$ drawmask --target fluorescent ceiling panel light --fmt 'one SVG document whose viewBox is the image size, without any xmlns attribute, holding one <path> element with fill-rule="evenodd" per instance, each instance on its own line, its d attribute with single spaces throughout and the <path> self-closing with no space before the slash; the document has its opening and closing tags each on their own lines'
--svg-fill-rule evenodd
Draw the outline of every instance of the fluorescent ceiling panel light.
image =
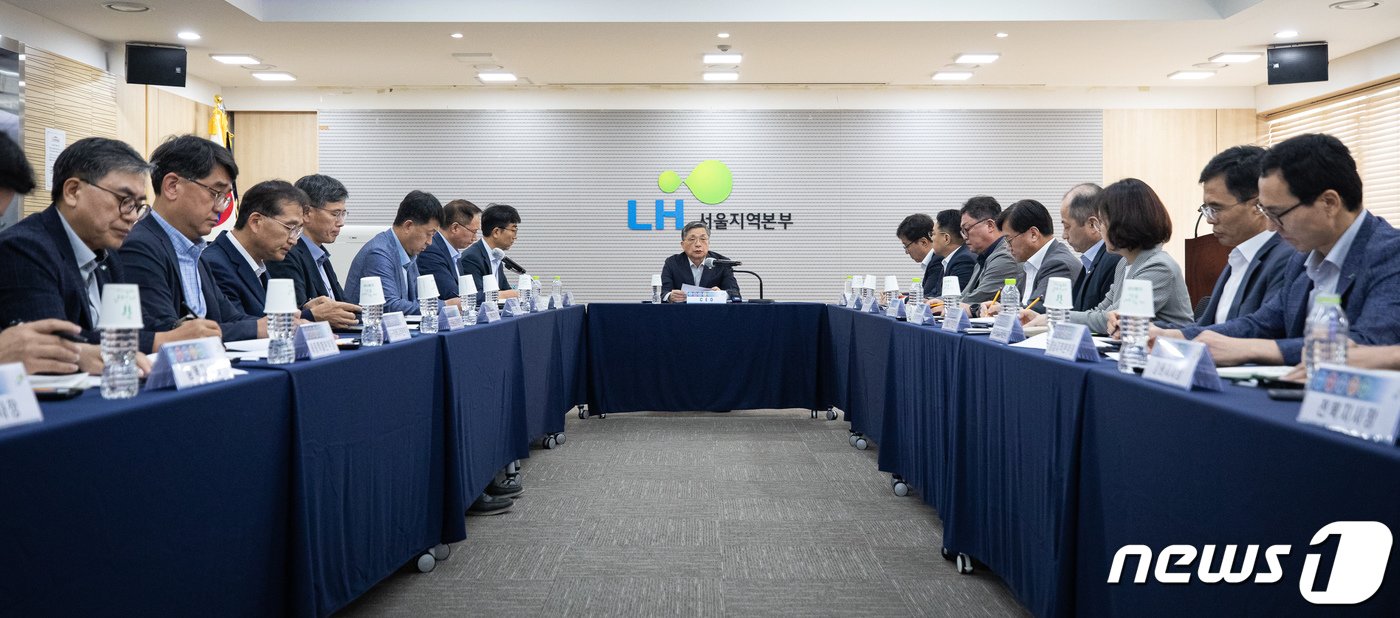
<svg viewBox="0 0 1400 618">
<path fill-rule="evenodd" d="M 514 73 L 506 72 L 481 72 L 476 76 L 481 82 L 498 83 L 507 83 L 517 81 L 517 77 Z"/>
<path fill-rule="evenodd" d="M 730 34 L 727 32 L 721 32 L 717 34 L 718 39 L 719 38 L 724 39 L 730 38 Z"/>
<path fill-rule="evenodd" d="M 958 56 L 955 60 L 955 64 L 976 64 L 978 65 L 994 63 L 1001 55 L 993 53 L 965 53 Z"/>
<path fill-rule="evenodd" d="M 1178 71 L 1171 74 L 1168 77 L 1175 80 L 1198 80 L 1213 77 L 1216 73 L 1213 71 Z"/>
<path fill-rule="evenodd" d="M 263 71 L 250 73 L 254 78 L 265 81 L 295 81 L 296 79 L 292 74 L 280 71 Z"/>
<path fill-rule="evenodd" d="M 736 65 L 741 63 L 742 59 L 742 54 L 738 53 L 707 53 L 703 55 L 703 62 L 708 65 Z"/>
<path fill-rule="evenodd" d="M 450 36 L 455 39 L 460 39 L 464 37 L 463 33 L 458 32 L 456 33 L 452 33 Z"/>
<path fill-rule="evenodd" d="M 1289 39 L 1298 37 L 1299 35 L 1298 31 L 1294 30 L 1283 30 L 1275 33 L 1275 37 L 1281 39 Z"/>
<path fill-rule="evenodd" d="M 1231 53 L 1221 53 L 1211 57 L 1209 61 L 1220 63 L 1233 64 L 1249 62 L 1257 59 L 1262 55 L 1258 53 L 1235 52 Z"/>
<path fill-rule="evenodd" d="M 198 33 L 191 31 L 182 31 L 177 34 L 177 37 L 182 40 L 193 41 L 201 39 L 201 37 Z"/>
<path fill-rule="evenodd" d="M 973 73 L 969 71 L 940 71 L 933 74 L 932 79 L 936 81 L 966 81 L 972 77 Z"/>
<path fill-rule="evenodd" d="M 232 65 L 258 65 L 263 63 L 258 58 L 245 54 L 210 54 L 210 58 L 220 63 Z"/>
<path fill-rule="evenodd" d="M 118 12 L 131 13 L 137 13 L 149 11 L 149 7 L 143 4 L 132 2 L 111 2 L 103 5 L 107 8 Z"/>
<path fill-rule="evenodd" d="M 739 73 L 730 71 L 731 72 L 704 72 L 703 77 L 704 81 L 737 81 L 739 77 Z"/>
<path fill-rule="evenodd" d="M 1005 38 L 1009 37 L 1009 34 L 1005 32 L 999 32 L 995 34 L 996 38 Z"/>
</svg>

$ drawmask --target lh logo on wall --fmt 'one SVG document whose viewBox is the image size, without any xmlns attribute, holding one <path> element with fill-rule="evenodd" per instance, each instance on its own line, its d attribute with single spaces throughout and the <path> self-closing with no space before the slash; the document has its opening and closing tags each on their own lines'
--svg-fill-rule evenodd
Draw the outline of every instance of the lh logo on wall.
<svg viewBox="0 0 1400 618">
<path fill-rule="evenodd" d="M 678 173 L 668 170 L 661 173 L 658 178 L 657 185 L 662 192 L 669 194 L 674 193 L 683 184 L 688 188 L 693 196 L 703 204 L 717 205 L 725 201 L 732 194 L 733 178 L 730 169 L 721 161 L 712 159 L 700 162 L 683 180 Z M 628 227 L 633 230 L 664 230 L 666 219 L 673 220 L 673 229 L 681 229 L 686 223 L 684 212 L 684 200 L 678 199 L 674 201 L 674 209 L 667 209 L 666 199 L 655 199 L 654 223 L 638 223 L 638 200 L 628 200 Z"/>
</svg>

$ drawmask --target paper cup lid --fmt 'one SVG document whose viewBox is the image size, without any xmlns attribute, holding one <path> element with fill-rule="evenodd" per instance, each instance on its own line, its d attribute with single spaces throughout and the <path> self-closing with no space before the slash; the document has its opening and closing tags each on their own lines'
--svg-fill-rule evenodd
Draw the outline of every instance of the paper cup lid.
<svg viewBox="0 0 1400 618">
<path fill-rule="evenodd" d="M 483 292 L 499 291 L 499 283 L 496 277 L 492 276 L 483 276 Z"/>
<path fill-rule="evenodd" d="M 359 305 L 383 305 L 385 301 L 380 278 L 376 276 L 362 277 L 360 281 L 359 298 Z"/>
<path fill-rule="evenodd" d="M 132 328 L 139 329 L 143 327 L 143 320 L 141 310 L 139 288 L 138 284 L 126 284 L 110 283 L 103 286 L 101 294 L 101 311 L 98 329 L 127 329 Z"/>
<path fill-rule="evenodd" d="M 295 300 L 295 293 L 292 280 L 283 278 L 276 278 L 268 280 L 264 310 L 265 314 L 299 313 Z"/>
<path fill-rule="evenodd" d="M 946 276 L 943 278 L 942 289 L 942 296 L 961 296 L 960 282 L 957 276 Z"/>
<path fill-rule="evenodd" d="M 659 286 L 663 285 L 662 278 L 661 274 L 652 274 L 651 277 L 651 286 Z"/>
<path fill-rule="evenodd" d="M 1062 277 L 1053 277 L 1049 279 L 1045 300 L 1044 301 L 1045 307 L 1049 309 L 1073 309 L 1073 304 L 1072 283 L 1068 278 Z"/>
<path fill-rule="evenodd" d="M 518 278 L 517 288 L 521 290 L 528 290 L 532 289 L 532 279 L 529 275 L 521 274 Z"/>
<path fill-rule="evenodd" d="M 1151 281 L 1139 279 L 1125 279 L 1118 309 L 1120 315 L 1135 317 L 1155 317 L 1154 295 Z"/>
<path fill-rule="evenodd" d="M 458 279 L 459 292 L 461 296 L 475 295 L 478 291 L 476 287 L 474 278 L 470 275 L 461 275 Z"/>
<path fill-rule="evenodd" d="M 874 290 L 877 286 L 876 279 L 874 275 L 866 275 L 864 281 L 863 287 Z"/>
<path fill-rule="evenodd" d="M 435 277 L 430 274 L 426 275 L 420 275 L 417 280 L 417 295 L 419 299 L 431 299 L 439 297 L 439 291 L 437 287 Z"/>
<path fill-rule="evenodd" d="M 899 291 L 899 285 L 897 276 L 890 275 L 885 277 L 884 291 Z"/>
</svg>

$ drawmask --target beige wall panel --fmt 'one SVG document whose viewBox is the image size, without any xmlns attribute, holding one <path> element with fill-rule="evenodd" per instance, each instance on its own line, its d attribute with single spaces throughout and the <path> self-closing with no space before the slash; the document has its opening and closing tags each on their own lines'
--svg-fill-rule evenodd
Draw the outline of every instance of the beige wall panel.
<svg viewBox="0 0 1400 618">
<path fill-rule="evenodd" d="M 1257 113 L 1251 109 L 1218 109 L 1216 113 L 1216 139 L 1218 150 L 1223 150 L 1231 146 L 1260 143 Z"/>
<path fill-rule="evenodd" d="M 234 153 L 240 168 L 239 185 L 242 191 L 259 182 L 271 179 L 281 179 L 293 182 L 304 175 L 316 173 L 318 169 L 318 139 L 317 114 L 313 112 L 236 112 L 233 119 Z"/>
<path fill-rule="evenodd" d="M 23 122 L 25 153 L 35 171 L 38 187 L 23 201 L 23 214 L 28 215 L 41 210 L 49 205 L 49 194 L 45 187 L 45 129 L 52 128 L 66 131 L 66 145 L 87 137 L 117 138 L 118 130 L 116 80 L 105 72 L 34 47 L 27 47 L 26 68 L 25 108 Z"/>
</svg>

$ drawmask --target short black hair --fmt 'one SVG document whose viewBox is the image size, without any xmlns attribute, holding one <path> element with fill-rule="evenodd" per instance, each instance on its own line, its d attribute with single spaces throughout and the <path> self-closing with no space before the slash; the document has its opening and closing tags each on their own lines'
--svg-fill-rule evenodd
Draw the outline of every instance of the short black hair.
<svg viewBox="0 0 1400 618">
<path fill-rule="evenodd" d="M 1009 222 L 1009 230 L 1020 234 L 1032 228 L 1036 228 L 1042 235 L 1052 236 L 1054 232 L 1053 221 L 1047 208 L 1038 201 L 1031 199 L 1025 199 L 1013 203 L 998 216 L 996 223 L 999 229 L 1007 229 Z"/>
<path fill-rule="evenodd" d="M 897 237 L 910 243 L 914 243 L 921 239 L 931 238 L 934 226 L 934 220 L 926 214 L 918 213 L 908 216 L 901 221 L 896 232 Z"/>
<path fill-rule="evenodd" d="M 484 237 L 489 237 L 497 229 L 506 229 L 512 224 L 519 224 L 521 219 L 517 210 L 511 206 L 504 204 L 493 204 L 488 205 L 482 216 L 482 225 L 481 232 Z"/>
<path fill-rule="evenodd" d="M 132 147 L 118 140 L 96 137 L 80 139 L 61 151 L 54 163 L 52 176 L 54 180 L 51 191 L 51 198 L 55 204 L 60 201 L 63 193 L 63 185 L 69 178 L 77 178 L 89 183 L 94 183 L 108 174 L 114 172 L 145 174 L 150 171 L 150 166 Z"/>
<path fill-rule="evenodd" d="M 213 173 L 215 165 L 222 166 L 232 181 L 236 180 L 238 168 L 231 153 L 224 147 L 206 138 L 190 135 L 181 135 L 168 138 L 152 152 L 151 161 L 153 168 L 152 180 L 156 193 L 160 193 L 164 178 L 172 173 L 180 177 L 192 180 L 199 180 Z"/>
<path fill-rule="evenodd" d="M 342 202 L 348 199 L 348 191 L 342 182 L 332 177 L 320 174 L 306 175 L 296 181 L 295 186 L 306 194 L 310 200 L 310 206 L 316 208 L 322 208 L 329 203 Z"/>
<path fill-rule="evenodd" d="M 1261 177 L 1270 175 L 1275 171 L 1280 171 L 1292 194 L 1304 204 L 1312 204 L 1324 192 L 1329 189 L 1336 191 L 1349 211 L 1358 211 L 1362 206 L 1362 182 L 1355 162 L 1346 146 L 1336 137 L 1325 134 L 1303 134 L 1288 139 L 1268 149 L 1261 162 Z"/>
<path fill-rule="evenodd" d="M 239 203 L 234 228 L 242 231 L 252 213 L 259 213 L 266 217 L 275 218 L 280 214 L 283 202 L 292 202 L 300 205 L 302 216 L 310 208 L 311 200 L 304 191 L 284 180 L 269 180 L 257 184 L 244 193 Z"/>
<path fill-rule="evenodd" d="M 453 223 L 460 223 L 465 226 L 472 218 L 481 213 L 481 209 L 471 202 L 464 199 L 458 199 L 450 201 L 444 205 L 444 219 L 442 223 L 443 228 L 449 226 Z"/>
<path fill-rule="evenodd" d="M 418 190 L 413 190 L 400 202 L 393 225 L 398 226 L 407 221 L 411 221 L 416 224 L 425 225 L 431 220 L 437 221 L 440 226 L 444 220 L 443 208 L 440 202 L 434 195 Z"/>
<path fill-rule="evenodd" d="M 936 221 L 937 229 L 942 232 L 948 234 L 952 242 L 956 244 L 962 244 L 966 241 L 961 236 L 960 222 L 961 212 L 957 209 L 946 209 L 936 214 Z"/>
<path fill-rule="evenodd" d="M 709 232 L 709 228 L 706 223 L 697 220 L 688 223 L 681 229 L 681 234 L 683 241 L 688 235 L 689 231 L 698 228 L 703 228 L 708 236 Z"/>
<path fill-rule="evenodd" d="M 1199 183 L 1204 183 L 1222 175 L 1227 189 L 1238 202 L 1245 202 L 1258 196 L 1258 183 L 1261 172 L 1261 162 L 1265 152 L 1263 148 L 1251 145 L 1241 145 L 1229 148 L 1217 154 L 1209 161 L 1200 174 Z"/>
<path fill-rule="evenodd" d="M 1172 231 L 1171 219 L 1162 202 L 1153 189 L 1143 181 L 1135 178 L 1126 178 L 1108 186 L 1099 194 L 1098 207 L 1099 215 L 1108 225 L 1108 240 L 1116 249 L 1143 250 L 1155 247 L 1170 239 Z"/>
<path fill-rule="evenodd" d="M 28 162 L 21 147 L 9 137 L 7 133 L 0 132 L 0 188 L 9 189 L 18 194 L 27 194 L 34 189 L 36 185 L 32 168 Z"/>
<path fill-rule="evenodd" d="M 1070 197 L 1068 208 L 1068 213 L 1071 219 L 1082 225 L 1091 217 L 1097 215 L 1098 203 L 1098 197 L 1103 189 L 1096 183 L 1080 183 L 1066 192 L 1065 197 Z"/>
<path fill-rule="evenodd" d="M 971 217 L 975 220 L 990 219 L 995 220 L 1000 214 L 1002 209 L 997 201 L 992 197 L 983 195 L 979 195 L 971 198 L 965 202 L 960 211 L 960 215 L 967 215 Z"/>
</svg>

